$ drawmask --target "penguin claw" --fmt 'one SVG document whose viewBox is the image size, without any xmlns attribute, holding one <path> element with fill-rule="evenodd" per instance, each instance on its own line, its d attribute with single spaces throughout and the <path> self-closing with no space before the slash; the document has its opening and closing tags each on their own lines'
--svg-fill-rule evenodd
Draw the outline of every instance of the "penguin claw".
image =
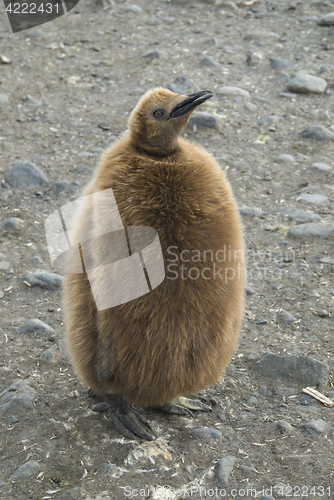
<svg viewBox="0 0 334 500">
<path fill-rule="evenodd" d="M 133 439 L 137 437 L 150 441 L 154 440 L 154 436 L 150 431 L 150 425 L 146 418 L 136 411 L 135 409 L 128 405 L 123 401 L 117 398 L 111 398 L 108 400 L 110 412 L 110 418 L 115 428 L 122 434 L 129 439 Z"/>
<path fill-rule="evenodd" d="M 191 399 L 184 397 L 180 396 L 173 401 L 172 402 L 161 405 L 154 407 L 168 413 L 186 416 L 194 416 L 191 410 L 208 412 L 212 410 L 210 406 L 207 405 L 198 399 Z"/>
</svg>

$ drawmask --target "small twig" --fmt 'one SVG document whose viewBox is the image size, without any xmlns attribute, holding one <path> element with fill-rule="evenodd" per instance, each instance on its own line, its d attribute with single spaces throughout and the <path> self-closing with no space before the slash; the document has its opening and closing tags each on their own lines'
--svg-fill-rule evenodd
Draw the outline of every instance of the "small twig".
<svg viewBox="0 0 334 500">
<path fill-rule="evenodd" d="M 311 396 L 322 403 L 327 407 L 331 407 L 334 405 L 334 401 L 331 400 L 316 390 L 310 387 L 307 387 L 302 389 L 303 392 Z"/>
</svg>

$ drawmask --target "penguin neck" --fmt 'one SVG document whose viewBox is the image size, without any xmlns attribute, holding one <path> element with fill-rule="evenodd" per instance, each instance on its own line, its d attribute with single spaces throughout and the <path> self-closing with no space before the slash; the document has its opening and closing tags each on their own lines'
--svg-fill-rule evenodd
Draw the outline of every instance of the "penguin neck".
<svg viewBox="0 0 334 500">
<path fill-rule="evenodd" d="M 150 140 L 145 140 L 145 138 L 139 136 L 131 131 L 129 139 L 130 139 L 130 143 L 134 149 L 142 154 L 146 154 L 150 156 L 163 158 L 176 153 L 180 148 L 179 139 L 178 135 L 177 137 L 171 141 L 169 138 L 168 141 L 160 137 L 158 141 Z"/>
</svg>

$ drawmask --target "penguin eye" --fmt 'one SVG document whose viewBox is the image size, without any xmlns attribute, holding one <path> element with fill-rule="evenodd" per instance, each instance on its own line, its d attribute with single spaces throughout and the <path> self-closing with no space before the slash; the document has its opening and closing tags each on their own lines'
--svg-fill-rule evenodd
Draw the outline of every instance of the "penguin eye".
<svg viewBox="0 0 334 500">
<path fill-rule="evenodd" d="M 162 109 L 157 109 L 159 110 L 154 111 L 153 116 L 154 114 L 154 117 L 158 118 L 162 118 L 165 113 L 166 112 Z"/>
</svg>

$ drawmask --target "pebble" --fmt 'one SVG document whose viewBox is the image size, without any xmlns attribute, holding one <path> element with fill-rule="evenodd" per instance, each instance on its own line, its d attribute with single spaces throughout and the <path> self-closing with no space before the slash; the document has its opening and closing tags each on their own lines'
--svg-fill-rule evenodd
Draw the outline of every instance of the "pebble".
<svg viewBox="0 0 334 500">
<path fill-rule="evenodd" d="M 24 224 L 23 220 L 19 218 L 12 217 L 0 222 L 0 230 L 14 231 L 14 232 L 18 231 L 22 229 Z"/>
<path fill-rule="evenodd" d="M 208 39 L 207 39 L 202 43 L 205 45 L 209 46 L 213 46 L 217 47 L 219 43 L 218 42 L 217 38 L 213 37 Z"/>
<path fill-rule="evenodd" d="M 29 262 L 32 266 L 37 267 L 42 264 L 43 264 L 43 262 L 41 258 L 37 255 L 33 256 L 29 259 Z"/>
<path fill-rule="evenodd" d="M 249 33 L 244 36 L 244 40 L 247 41 L 257 40 L 262 41 L 260 40 L 268 41 L 271 39 L 279 39 L 280 37 L 277 33 L 269 31 L 261 30 L 258 31 L 254 31 Z"/>
<path fill-rule="evenodd" d="M 239 207 L 239 211 L 241 215 L 245 216 L 249 215 L 254 216 L 259 216 L 259 217 L 264 215 L 264 212 L 256 207 L 252 207 L 242 206 L 244 207 Z"/>
<path fill-rule="evenodd" d="M 247 111 L 252 112 L 256 112 L 258 108 L 255 104 L 250 102 L 246 102 L 244 106 Z"/>
<path fill-rule="evenodd" d="M 83 492 L 81 488 L 79 487 L 76 487 L 72 488 L 63 492 L 60 497 L 60 500 L 77 500 L 83 497 Z M 102 497 L 98 497 L 96 498 L 100 498 Z"/>
<path fill-rule="evenodd" d="M 0 405 L 4 405 L 1 409 L 1 413 L 4 415 L 11 415 L 15 416 L 22 413 L 26 414 L 27 409 L 33 409 L 33 401 L 36 397 L 37 394 L 35 390 L 29 385 L 29 381 L 27 380 L 19 380 L 13 383 L 8 387 L 4 391 L 0 400 Z"/>
<path fill-rule="evenodd" d="M 253 405 L 251 404 L 256 404 L 258 400 L 257 399 L 255 396 L 251 396 L 247 401 L 247 404 Z"/>
<path fill-rule="evenodd" d="M 319 20 L 318 24 L 322 26 L 329 26 L 334 25 L 334 12 L 332 12 L 327 14 Z"/>
<path fill-rule="evenodd" d="M 282 311 L 277 314 L 278 319 L 283 320 L 287 324 L 295 322 L 298 320 L 294 316 L 289 313 L 285 311 Z"/>
<path fill-rule="evenodd" d="M 274 214 L 279 214 L 287 216 L 289 220 L 294 220 L 299 223 L 306 223 L 319 221 L 322 219 L 318 215 L 313 213 L 313 212 L 296 209 L 290 208 L 286 208 L 282 207 L 274 210 Z"/>
<path fill-rule="evenodd" d="M 310 93 L 321 94 L 325 92 L 327 87 L 327 81 L 322 78 L 310 75 L 304 73 L 300 73 L 290 80 L 287 86 L 288 90 L 292 92 L 299 93 L 303 93 L 305 94 Z"/>
<path fill-rule="evenodd" d="M 273 81 L 279 83 L 285 83 L 289 82 L 291 78 L 290 77 L 287 73 L 281 73 L 272 78 Z"/>
<path fill-rule="evenodd" d="M 313 125 L 306 128 L 300 133 L 302 137 L 319 141 L 332 140 L 334 139 L 334 133 L 332 132 L 324 126 L 322 125 Z"/>
<path fill-rule="evenodd" d="M 282 420 L 277 423 L 277 427 L 280 433 L 283 434 L 290 434 L 293 430 L 293 428 L 291 424 L 286 421 Z"/>
<path fill-rule="evenodd" d="M 0 261 L 0 270 L 4 271 L 9 269 L 10 265 L 10 263 L 6 261 Z"/>
<path fill-rule="evenodd" d="M 142 8 L 134 4 L 133 4 L 126 6 L 122 11 L 122 12 L 131 13 L 138 15 L 143 14 L 143 12 Z"/>
<path fill-rule="evenodd" d="M 318 316 L 321 317 L 329 317 L 329 312 L 326 310 L 322 310 L 318 312 Z"/>
<path fill-rule="evenodd" d="M 13 482 L 32 476 L 35 472 L 40 471 L 42 467 L 41 463 L 31 460 L 27 462 L 26 462 L 20 467 L 15 471 L 11 478 Z"/>
<path fill-rule="evenodd" d="M 26 162 L 22 161 L 17 164 L 13 167 L 5 172 L 5 180 L 12 188 L 21 189 L 37 188 L 45 185 L 48 183 L 48 179 L 40 169 L 30 162 Z"/>
<path fill-rule="evenodd" d="M 318 73 L 321 74 L 325 73 L 330 71 L 328 67 L 326 66 L 321 66 L 321 68 L 320 68 Z"/>
<path fill-rule="evenodd" d="M 246 286 L 245 288 L 246 296 L 250 296 L 255 294 L 255 292 L 253 288 L 249 286 Z"/>
<path fill-rule="evenodd" d="M 334 233 L 334 224 L 326 223 L 306 223 L 308 224 L 303 224 L 295 226 L 289 229 L 287 233 L 287 237 L 300 238 L 306 238 L 311 237 L 326 238 L 331 237 Z"/>
<path fill-rule="evenodd" d="M 328 367 L 327 365 L 308 356 L 293 356 L 295 355 L 279 356 L 270 352 L 266 352 L 258 359 L 252 367 L 252 370 L 259 375 L 270 378 L 288 380 L 292 382 L 298 382 L 304 385 L 310 386 L 325 385 L 328 379 Z"/>
<path fill-rule="evenodd" d="M 52 186 L 53 190 L 57 193 L 59 193 L 67 188 L 69 185 L 70 184 L 68 180 L 62 180 L 58 181 Z"/>
<path fill-rule="evenodd" d="M 39 332 L 49 334 L 51 335 L 55 333 L 55 330 L 48 325 L 42 321 L 36 318 L 35 319 L 31 319 L 29 320 L 25 323 L 17 328 L 16 327 L 15 333 L 19 334 Z"/>
<path fill-rule="evenodd" d="M 246 98 L 250 98 L 250 93 L 247 91 L 238 87 L 234 86 L 226 86 L 219 88 L 216 92 L 216 94 L 221 95 L 228 97 L 232 97 L 239 96 Z"/>
<path fill-rule="evenodd" d="M 11 59 L 7 56 L 3 55 L 0 54 L 0 64 L 10 64 L 12 63 Z"/>
<path fill-rule="evenodd" d="M 221 64 L 212 58 L 214 57 L 208 56 L 201 61 L 201 64 L 202 66 L 211 67 L 220 65 Z"/>
<path fill-rule="evenodd" d="M 288 154 L 281 154 L 276 160 L 276 162 L 284 163 L 289 164 L 293 164 L 295 163 L 295 159 L 292 155 Z"/>
<path fill-rule="evenodd" d="M 199 428 L 192 430 L 189 434 L 189 436 L 193 439 L 203 439 L 207 440 L 212 439 L 221 439 L 222 437 L 222 433 L 216 429 L 205 427 L 201 428 Z"/>
<path fill-rule="evenodd" d="M 229 479 L 230 474 L 232 471 L 237 460 L 238 459 L 232 456 L 226 456 L 217 461 L 217 469 L 216 473 L 219 480 L 222 484 L 227 484 Z"/>
<path fill-rule="evenodd" d="M 155 441 L 146 443 L 138 445 L 132 450 L 130 452 L 124 460 L 124 464 L 128 466 L 132 466 L 141 461 L 145 459 L 153 459 L 159 456 L 171 462 L 173 452 L 172 448 L 168 445 L 166 441 L 162 440 L 157 440 Z"/>
<path fill-rule="evenodd" d="M 157 50 L 153 51 L 152 51 L 144 55 L 143 58 L 152 60 L 156 59 L 160 59 L 162 56 L 162 55 L 161 51 Z"/>
<path fill-rule="evenodd" d="M 313 169 L 319 171 L 317 172 L 322 172 L 327 173 L 331 171 L 332 169 L 333 168 L 329 165 L 325 163 L 319 162 L 320 163 L 315 163 L 310 166 L 310 169 Z"/>
<path fill-rule="evenodd" d="M 94 405 L 93 406 L 91 409 L 93 412 L 97 412 L 100 413 L 104 412 L 108 410 L 108 406 L 105 402 L 101 402 Z"/>
<path fill-rule="evenodd" d="M 0 97 L 0 104 L 6 104 L 9 102 L 9 98 L 6 94 L 2 94 L 1 92 Z"/>
<path fill-rule="evenodd" d="M 328 202 L 328 198 L 324 195 L 317 193 L 303 193 L 296 199 L 302 201 L 317 205 L 318 204 L 322 204 L 326 202 Z"/>
<path fill-rule="evenodd" d="M 191 116 L 188 123 L 187 128 L 194 128 L 194 126 L 199 127 L 207 128 L 218 129 L 221 127 L 222 123 L 222 119 L 218 116 L 210 113 L 204 112 L 200 112 L 198 111 Z"/>
<path fill-rule="evenodd" d="M 294 65 L 293 64 L 291 61 L 285 59 L 277 58 L 273 58 L 271 61 L 271 68 L 276 70 L 276 69 L 280 70 L 281 69 L 285 69 Z"/>
<path fill-rule="evenodd" d="M 24 281 L 28 283 L 31 287 L 38 286 L 50 290 L 55 290 L 56 287 L 60 287 L 62 284 L 64 279 L 63 276 L 54 273 L 44 272 L 39 273 L 30 273 L 24 277 Z"/>
<path fill-rule="evenodd" d="M 269 115 L 271 116 L 266 116 L 260 119 L 259 122 L 258 122 L 261 127 L 269 128 L 271 127 L 275 130 L 275 125 L 278 123 L 279 119 L 280 118 L 274 115 Z M 272 127 L 273 125 L 274 127 Z"/>
<path fill-rule="evenodd" d="M 189 94 L 194 93 L 199 91 L 200 89 L 194 82 L 186 77 L 182 76 L 179 76 L 172 82 L 167 85 L 167 88 L 173 92 L 183 94 Z"/>
<path fill-rule="evenodd" d="M 41 354 L 40 359 L 43 362 L 50 364 L 54 364 L 61 360 L 63 355 L 63 352 L 61 347 L 56 345 L 54 345 L 48 349 Z"/>
<path fill-rule="evenodd" d="M 93 170 L 87 166 L 82 164 L 80 165 L 79 165 L 74 169 L 74 173 L 76 173 L 80 175 L 91 175 L 93 172 Z"/>
<path fill-rule="evenodd" d="M 313 420 L 302 425 L 302 428 L 308 430 L 309 433 L 313 435 L 314 434 L 320 434 L 324 433 L 327 427 L 327 423 L 324 420 L 320 419 L 316 419 L 318 420 Z"/>
</svg>

